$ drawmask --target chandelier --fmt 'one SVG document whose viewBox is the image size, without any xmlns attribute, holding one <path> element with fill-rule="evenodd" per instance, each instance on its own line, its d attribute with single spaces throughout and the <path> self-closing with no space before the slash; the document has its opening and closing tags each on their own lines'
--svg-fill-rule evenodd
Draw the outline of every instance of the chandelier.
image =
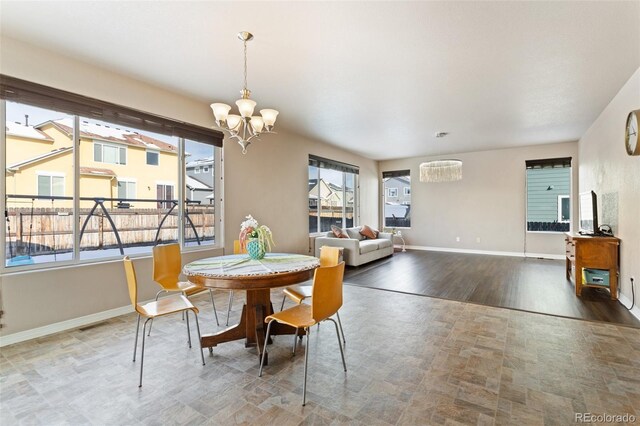
<svg viewBox="0 0 640 426">
<path fill-rule="evenodd" d="M 232 107 L 223 103 L 213 103 L 210 105 L 213 111 L 218 128 L 229 133 L 230 138 L 235 138 L 242 147 L 242 153 L 246 155 L 247 149 L 253 139 L 258 139 L 262 133 L 275 133 L 272 131 L 279 111 L 272 109 L 264 109 L 260 110 L 261 117 L 253 115 L 256 102 L 250 99 L 250 92 L 247 87 L 247 42 L 253 39 L 253 35 L 245 31 L 238 33 L 238 38 L 243 42 L 244 48 L 244 88 L 240 92 L 242 97 L 235 102 L 238 108 L 239 114 L 228 114 Z"/>
<path fill-rule="evenodd" d="M 448 159 L 446 160 L 436 160 L 427 162 L 420 164 L 420 182 L 447 182 L 458 181 L 462 179 L 462 161 L 455 159 Z"/>
</svg>

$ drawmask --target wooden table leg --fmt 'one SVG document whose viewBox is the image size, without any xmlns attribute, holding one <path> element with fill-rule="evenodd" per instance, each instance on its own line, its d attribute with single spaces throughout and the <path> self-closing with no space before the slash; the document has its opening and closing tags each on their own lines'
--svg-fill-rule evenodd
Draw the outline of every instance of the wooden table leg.
<svg viewBox="0 0 640 426">
<path fill-rule="evenodd" d="M 201 341 L 202 347 L 215 347 L 217 344 L 230 341 L 238 340 L 246 337 L 246 323 L 247 319 L 246 310 L 246 304 L 243 308 L 239 323 L 238 324 L 218 333 L 207 335 L 201 335 Z"/>
</svg>

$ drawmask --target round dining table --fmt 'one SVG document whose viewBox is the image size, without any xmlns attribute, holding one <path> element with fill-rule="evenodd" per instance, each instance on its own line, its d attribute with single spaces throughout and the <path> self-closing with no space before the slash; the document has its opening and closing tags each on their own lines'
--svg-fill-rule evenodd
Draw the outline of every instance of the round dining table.
<svg viewBox="0 0 640 426">
<path fill-rule="evenodd" d="M 212 288 L 224 290 L 246 290 L 246 301 L 243 307 L 239 323 L 215 334 L 202 334 L 201 339 L 202 347 L 212 348 L 223 342 L 245 339 L 245 347 L 257 346 L 259 356 L 262 356 L 265 336 L 264 321 L 266 317 L 274 312 L 269 292 L 273 288 L 288 286 L 306 281 L 313 277 L 314 270 L 319 266 L 319 259 L 315 257 L 288 253 L 267 253 L 263 259 L 257 260 L 252 259 L 246 254 L 237 254 L 206 258 L 189 263 L 183 267 L 183 272 L 191 283 L 206 288 Z M 304 333 L 302 331 L 283 324 L 273 323 L 271 335 Z M 265 353 L 265 364 L 269 358 Z"/>
</svg>

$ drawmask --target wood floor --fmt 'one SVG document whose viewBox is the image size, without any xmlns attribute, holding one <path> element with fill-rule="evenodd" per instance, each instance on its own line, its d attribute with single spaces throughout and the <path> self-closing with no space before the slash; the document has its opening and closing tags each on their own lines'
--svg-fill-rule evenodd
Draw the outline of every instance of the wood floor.
<svg viewBox="0 0 640 426">
<path fill-rule="evenodd" d="M 618 301 L 611 301 L 608 291 L 585 287 L 581 297 L 576 297 L 573 283 L 565 279 L 564 261 L 500 256 L 410 250 L 406 252 L 396 252 L 393 256 L 355 268 L 348 268 L 345 274 L 345 283 L 361 286 L 493 306 L 580 319 L 602 321 L 640 327 L 640 321 L 632 315 Z"/>
</svg>

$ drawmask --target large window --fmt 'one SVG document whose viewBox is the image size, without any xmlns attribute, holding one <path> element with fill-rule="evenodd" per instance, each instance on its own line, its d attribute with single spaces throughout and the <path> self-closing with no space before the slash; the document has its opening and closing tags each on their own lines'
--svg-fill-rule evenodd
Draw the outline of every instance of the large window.
<svg viewBox="0 0 640 426">
<path fill-rule="evenodd" d="M 411 225 L 410 210 L 411 212 L 411 179 L 409 170 L 401 170 L 397 171 L 387 171 L 383 172 L 384 214 L 384 228 L 409 228 Z"/>
<path fill-rule="evenodd" d="M 149 253 L 155 244 L 178 240 L 183 246 L 215 243 L 215 180 L 193 185 L 181 159 L 204 151 L 209 161 L 205 165 L 213 172 L 222 137 L 218 132 L 156 116 L 0 75 L 3 84 L 0 111 L 6 124 L 0 133 L 5 162 L 4 184 L 6 220 L 3 228 L 5 267 L 30 268 L 53 262 L 76 262 L 81 260 Z M 88 118 L 87 112 L 110 119 Z M 183 183 L 194 190 L 178 190 Z M 53 105 L 53 109 L 43 109 L 43 105 Z M 162 163 L 162 168 L 146 166 Z M 192 199 L 195 192 L 199 201 Z M 12 100 L 25 98 L 24 102 Z M 181 217 L 186 225 L 181 226 Z"/>
<path fill-rule="evenodd" d="M 359 171 L 358 167 L 336 161 L 313 156 L 309 156 L 308 200 L 309 216 L 309 233 L 330 231 L 332 224 L 341 227 L 354 227 L 357 221 L 357 178 Z"/>
<path fill-rule="evenodd" d="M 532 160 L 526 162 L 527 220 L 527 231 L 536 232 L 566 232 L 570 230 L 571 176 L 571 158 L 553 158 L 555 159 Z"/>
</svg>

